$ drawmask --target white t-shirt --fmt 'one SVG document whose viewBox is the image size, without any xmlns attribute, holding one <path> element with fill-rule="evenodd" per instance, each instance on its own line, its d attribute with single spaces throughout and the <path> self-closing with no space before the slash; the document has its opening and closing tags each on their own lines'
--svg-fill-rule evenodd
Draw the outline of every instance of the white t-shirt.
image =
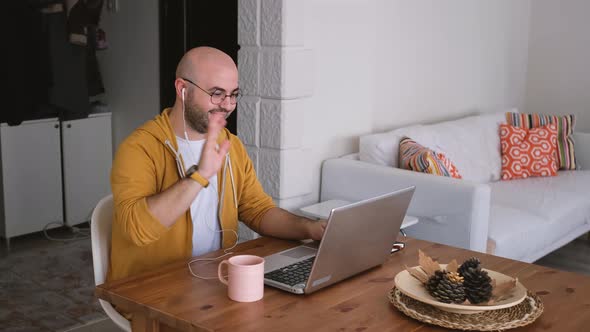
<svg viewBox="0 0 590 332">
<path fill-rule="evenodd" d="M 218 191 L 217 174 L 209 179 L 209 185 L 201 190 L 192 203 L 190 207 L 193 226 L 192 242 L 193 246 L 192 253 L 193 256 L 201 255 L 221 248 L 220 226 L 218 220 Z M 182 155 L 187 171 L 190 166 L 198 163 L 200 159 L 205 140 L 189 141 L 188 143 L 184 138 L 177 137 L 179 151 Z"/>
</svg>

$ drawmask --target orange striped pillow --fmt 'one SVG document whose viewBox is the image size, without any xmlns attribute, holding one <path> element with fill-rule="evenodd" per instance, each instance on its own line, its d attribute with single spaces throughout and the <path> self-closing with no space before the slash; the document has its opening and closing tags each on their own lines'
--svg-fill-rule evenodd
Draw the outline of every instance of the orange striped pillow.
<svg viewBox="0 0 590 332">
<path fill-rule="evenodd" d="M 438 153 L 428 148 L 421 145 L 408 137 L 405 137 L 400 140 L 399 149 L 399 157 L 401 168 L 431 174 L 456 178 L 460 179 L 462 178 L 458 170 L 452 162 L 442 153 Z"/>
<path fill-rule="evenodd" d="M 576 161 L 575 157 L 573 133 L 575 125 L 575 115 L 569 115 L 560 116 L 552 115 L 528 114 L 516 113 L 512 112 L 507 112 L 506 115 L 507 124 L 525 129 L 529 129 L 541 127 L 551 124 L 556 124 L 557 128 L 557 161 L 559 169 L 570 170 L 576 170 Z"/>
</svg>

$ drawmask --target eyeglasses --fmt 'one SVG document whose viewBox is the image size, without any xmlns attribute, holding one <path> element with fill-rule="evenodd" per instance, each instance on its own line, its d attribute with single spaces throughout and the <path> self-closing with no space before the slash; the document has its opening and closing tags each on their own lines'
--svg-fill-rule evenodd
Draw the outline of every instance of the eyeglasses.
<svg viewBox="0 0 590 332">
<path fill-rule="evenodd" d="M 197 84 L 186 78 L 182 77 L 180 78 L 192 84 L 207 94 L 211 97 L 211 103 L 216 105 L 220 105 L 228 96 L 231 104 L 236 104 L 239 99 L 240 99 L 241 95 L 239 92 L 235 92 L 231 94 L 227 95 L 224 90 L 217 89 L 215 90 L 211 93 L 197 85 Z"/>
</svg>

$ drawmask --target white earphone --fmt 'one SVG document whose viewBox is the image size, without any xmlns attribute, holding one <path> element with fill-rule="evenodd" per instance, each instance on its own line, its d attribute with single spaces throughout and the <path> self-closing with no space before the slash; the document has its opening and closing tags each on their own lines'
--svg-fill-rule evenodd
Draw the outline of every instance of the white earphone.
<svg viewBox="0 0 590 332">
<path fill-rule="evenodd" d="M 189 142 L 188 137 L 186 130 L 185 110 L 185 92 L 186 88 L 183 87 L 181 91 L 182 105 L 183 123 L 184 135 L 187 142 L 187 143 Z M 192 148 L 191 150 L 191 155 L 192 153 Z M 194 159 L 194 154 L 193 157 Z"/>
</svg>

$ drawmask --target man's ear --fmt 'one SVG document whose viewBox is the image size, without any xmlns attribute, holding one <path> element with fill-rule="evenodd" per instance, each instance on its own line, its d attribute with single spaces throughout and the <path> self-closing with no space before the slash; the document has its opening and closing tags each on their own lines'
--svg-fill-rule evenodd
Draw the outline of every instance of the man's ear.
<svg viewBox="0 0 590 332">
<path fill-rule="evenodd" d="M 174 83 L 177 97 L 184 101 L 186 97 L 186 88 L 185 81 L 184 83 L 181 79 L 177 78 Z"/>
</svg>

